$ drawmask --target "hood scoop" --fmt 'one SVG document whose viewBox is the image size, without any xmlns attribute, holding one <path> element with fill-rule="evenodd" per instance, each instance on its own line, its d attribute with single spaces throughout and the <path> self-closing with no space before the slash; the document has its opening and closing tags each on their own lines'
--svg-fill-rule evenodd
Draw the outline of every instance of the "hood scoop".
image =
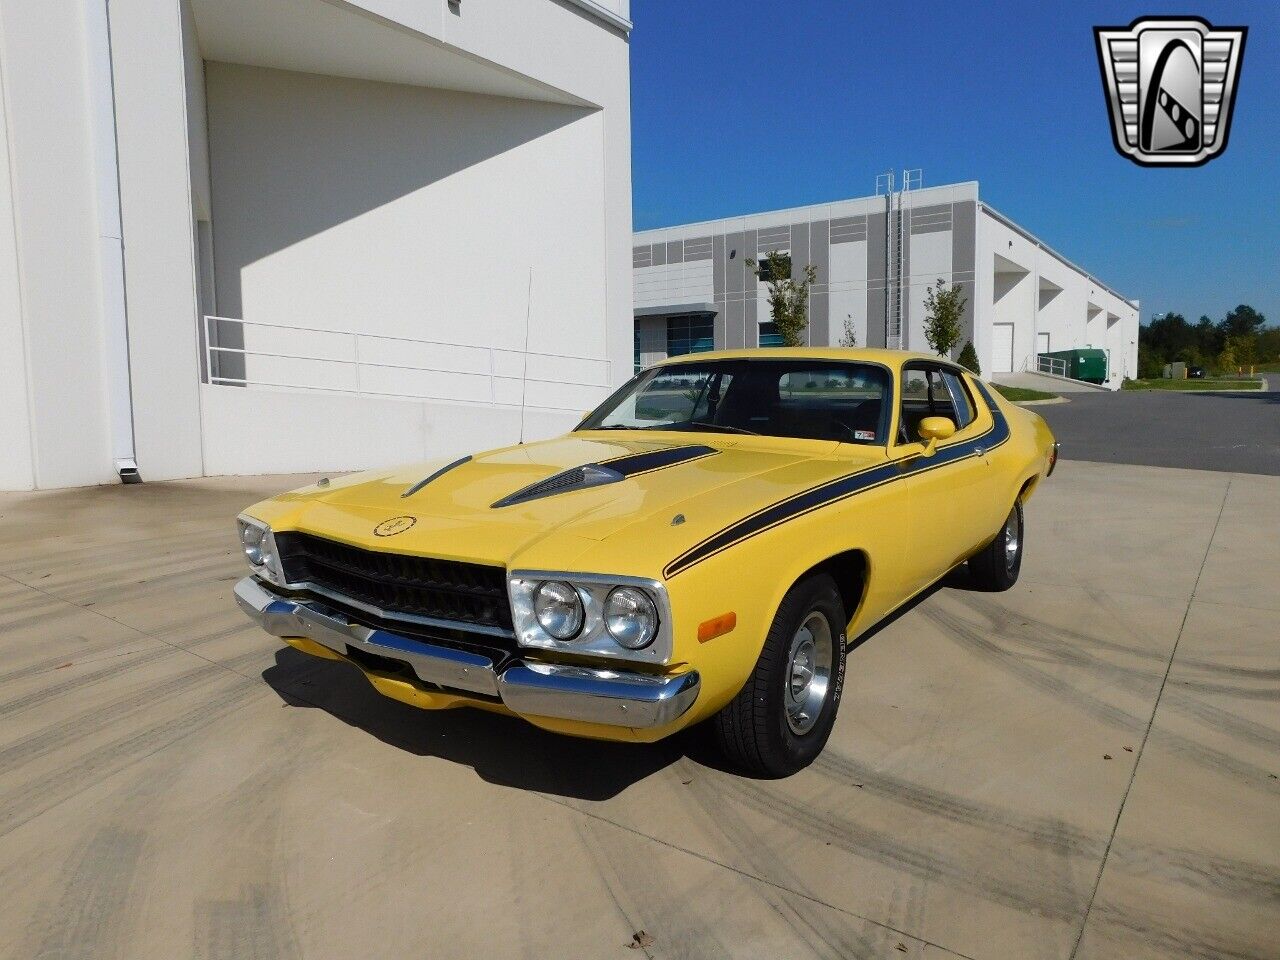
<svg viewBox="0 0 1280 960">
<path fill-rule="evenodd" d="M 493 503 L 491 507 L 496 509 L 555 495 L 617 482 L 640 474 L 647 473 L 716 454 L 718 450 L 705 446 L 684 446 L 628 455 L 568 469 L 520 489 Z"/>
</svg>

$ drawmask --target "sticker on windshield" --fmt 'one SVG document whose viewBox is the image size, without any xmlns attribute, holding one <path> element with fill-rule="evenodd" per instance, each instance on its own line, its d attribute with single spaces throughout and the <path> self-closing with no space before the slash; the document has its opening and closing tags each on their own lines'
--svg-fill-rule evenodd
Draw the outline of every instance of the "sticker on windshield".
<svg viewBox="0 0 1280 960">
<path fill-rule="evenodd" d="M 873 441 L 875 440 L 875 435 L 874 431 L 860 430 L 855 430 L 855 439 Z"/>
</svg>

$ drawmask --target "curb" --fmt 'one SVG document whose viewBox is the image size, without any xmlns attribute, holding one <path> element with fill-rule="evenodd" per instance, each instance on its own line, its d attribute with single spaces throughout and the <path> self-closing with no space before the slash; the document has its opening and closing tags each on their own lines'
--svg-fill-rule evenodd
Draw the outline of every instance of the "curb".
<svg viewBox="0 0 1280 960">
<path fill-rule="evenodd" d="M 1058 395 L 1057 397 L 1046 399 L 1022 401 L 1010 401 L 1016 405 L 1022 407 L 1062 404 L 1072 402 L 1067 398 Z"/>
</svg>

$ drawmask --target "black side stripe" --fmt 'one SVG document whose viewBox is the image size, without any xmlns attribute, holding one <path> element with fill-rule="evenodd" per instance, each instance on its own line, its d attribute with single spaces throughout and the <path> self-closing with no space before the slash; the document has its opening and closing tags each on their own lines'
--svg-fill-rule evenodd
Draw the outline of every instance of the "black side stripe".
<svg viewBox="0 0 1280 960">
<path fill-rule="evenodd" d="M 962 442 L 940 447 L 931 458 L 918 457 L 907 461 L 897 461 L 864 469 L 810 488 L 758 511 L 706 539 L 672 561 L 663 571 L 665 577 L 670 578 L 734 545 L 788 521 L 907 476 L 918 475 L 984 454 L 1004 444 L 1010 436 L 1007 422 L 985 386 L 978 383 L 993 420 L 992 426 L 978 436 Z"/>
</svg>

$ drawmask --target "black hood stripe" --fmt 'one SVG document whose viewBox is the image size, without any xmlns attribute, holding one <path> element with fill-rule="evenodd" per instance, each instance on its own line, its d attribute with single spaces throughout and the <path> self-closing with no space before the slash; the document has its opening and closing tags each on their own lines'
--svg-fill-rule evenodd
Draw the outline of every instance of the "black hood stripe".
<svg viewBox="0 0 1280 960">
<path fill-rule="evenodd" d="M 707 538 L 672 561 L 663 571 L 665 577 L 670 578 L 734 545 L 788 521 L 896 480 L 942 468 L 996 449 L 1007 441 L 1010 435 L 1007 421 L 984 384 L 977 383 L 993 419 L 992 426 L 978 436 L 962 442 L 940 447 L 931 458 L 918 457 L 905 461 L 896 461 L 863 469 L 813 487 L 764 508 Z"/>
<path fill-rule="evenodd" d="M 538 481 L 502 498 L 490 506 L 496 509 L 559 494 L 617 482 L 714 455 L 720 451 L 706 446 L 682 446 L 635 454 L 631 454 L 574 467 Z"/>
<path fill-rule="evenodd" d="M 467 455 L 452 462 L 434 472 L 425 478 L 413 484 L 401 494 L 401 498 L 410 497 L 449 471 L 470 461 L 472 457 Z"/>
<path fill-rule="evenodd" d="M 720 452 L 714 448 L 702 445 L 665 448 L 598 461 L 600 466 L 605 466 L 619 473 L 624 477 L 631 477 L 713 455 Z"/>
</svg>

